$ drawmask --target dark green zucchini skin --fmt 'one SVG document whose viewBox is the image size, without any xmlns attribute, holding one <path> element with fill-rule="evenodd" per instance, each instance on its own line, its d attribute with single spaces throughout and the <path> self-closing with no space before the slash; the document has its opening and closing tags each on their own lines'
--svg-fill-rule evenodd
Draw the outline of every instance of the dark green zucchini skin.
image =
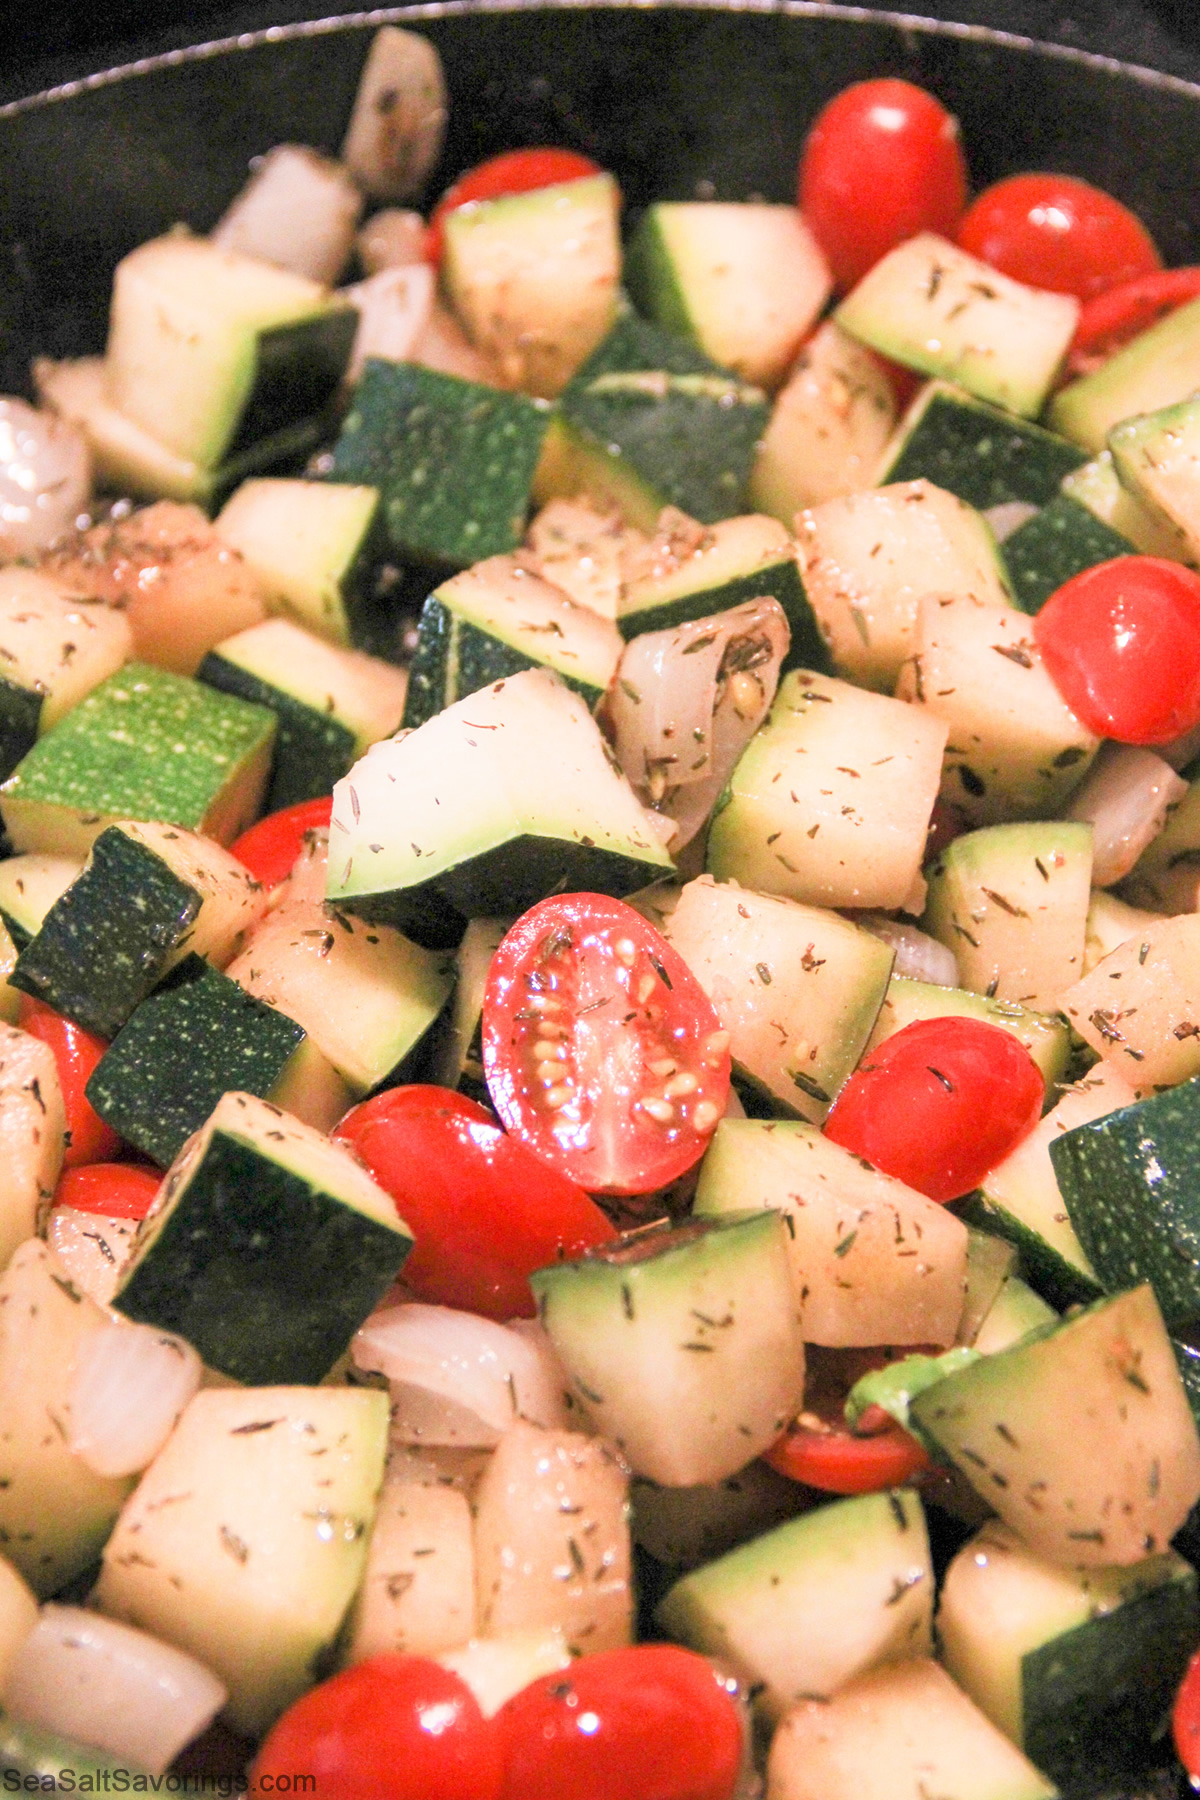
<svg viewBox="0 0 1200 1800">
<path fill-rule="evenodd" d="M 198 1163 L 169 1204 L 168 1217 L 127 1274 L 114 1303 L 128 1318 L 185 1336 L 209 1366 L 249 1385 L 315 1385 L 324 1377 L 396 1277 L 411 1247 L 412 1238 L 366 1215 L 267 1156 L 260 1147 L 216 1129 Z"/>
<path fill-rule="evenodd" d="M 197 679 L 209 687 L 265 707 L 274 713 L 278 723 L 272 769 L 263 811 L 270 812 L 329 793 L 335 781 L 347 773 L 357 756 L 354 733 L 343 723 L 296 698 L 283 683 L 272 684 L 213 651 L 206 655 L 197 672 Z"/>
<path fill-rule="evenodd" d="M 102 1037 L 112 1038 L 162 976 L 167 960 L 191 931 L 202 905 L 202 896 L 149 849 L 118 829 L 110 827 L 95 840 L 87 867 L 48 912 L 39 931 L 21 950 L 9 982 Z"/>
<path fill-rule="evenodd" d="M 775 599 L 786 615 L 791 635 L 790 647 L 780 669 L 781 675 L 798 666 L 831 675 L 835 672 L 832 656 L 815 618 L 794 559 L 789 557 L 751 572 L 657 605 L 620 615 L 615 623 L 626 640 L 645 633 L 668 629 L 733 608 L 751 600 L 766 597 Z"/>
<path fill-rule="evenodd" d="M 44 700 L 42 695 L 0 676 L 0 780 L 6 779 L 36 742 Z"/>
<path fill-rule="evenodd" d="M 424 602 L 418 622 L 417 643 L 409 669 L 402 728 L 414 728 L 455 702 L 497 681 L 543 664 L 485 631 L 447 607 L 437 594 L 431 594 Z M 595 687 L 556 669 L 561 680 L 594 707 L 602 695 Z"/>
<path fill-rule="evenodd" d="M 937 393 L 900 445 L 887 470 L 876 477 L 880 486 L 924 477 L 981 510 L 1016 500 L 1044 507 L 1056 497 L 1062 478 L 1087 460 L 1087 453 L 1043 428 L 1014 417 L 966 395 Z"/>
<path fill-rule="evenodd" d="M 523 535 L 534 473 L 553 409 L 545 402 L 482 386 L 421 367 L 368 358 L 333 450 L 329 479 L 376 486 L 382 493 L 381 515 L 390 552 L 398 561 L 458 569 L 515 548 Z"/>
<path fill-rule="evenodd" d="M 96 1113 L 124 1139 L 167 1168 L 189 1137 L 204 1124 L 225 1092 L 236 1089 L 267 1098 L 307 1034 L 284 1014 L 262 1003 L 198 956 L 189 956 L 134 1012 L 94 1070 L 85 1092 Z"/>
<path fill-rule="evenodd" d="M 308 318 L 258 332 L 254 381 L 230 439 L 221 456 L 221 463 L 238 464 L 255 457 L 272 438 L 325 415 L 335 396 L 348 362 L 358 323 L 358 313 L 353 307 L 339 307 Z"/>
<path fill-rule="evenodd" d="M 1020 1254 L 1020 1266 L 1025 1279 L 1055 1310 L 1064 1311 L 1068 1306 L 1089 1304 L 1104 1293 L 1103 1287 L 1066 1261 L 1045 1239 L 1016 1217 L 977 1192 L 953 1208 L 965 1222 L 1001 1237 L 1013 1244 Z"/>
<path fill-rule="evenodd" d="M 1058 588 L 1081 571 L 1116 557 L 1135 553 L 1133 544 L 1068 495 L 1059 494 L 1002 543 L 1001 551 L 1019 607 L 1034 615 Z"/>
</svg>

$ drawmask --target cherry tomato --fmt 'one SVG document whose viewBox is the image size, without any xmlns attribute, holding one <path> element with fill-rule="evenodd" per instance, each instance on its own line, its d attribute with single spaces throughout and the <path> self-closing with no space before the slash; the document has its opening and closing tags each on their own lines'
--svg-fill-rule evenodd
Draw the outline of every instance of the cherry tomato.
<svg viewBox="0 0 1200 1800">
<path fill-rule="evenodd" d="M 1200 297 L 1200 266 L 1155 271 L 1109 289 L 1083 306 L 1067 361 L 1070 375 L 1083 375 L 1102 365 L 1111 355 L 1178 307 Z"/>
<path fill-rule="evenodd" d="M 503 1776 L 503 1738 L 482 1715 L 472 1692 L 459 1677 L 432 1660 L 414 1656 L 380 1655 L 358 1664 L 308 1692 L 283 1715 L 268 1735 L 251 1769 L 250 1794 L 263 1796 L 302 1791 L 298 1778 L 308 1778 L 303 1790 L 313 1800 L 500 1800 Z"/>
<path fill-rule="evenodd" d="M 1174 1745 L 1179 1758 L 1194 1787 L 1200 1779 L 1200 1650 L 1191 1659 L 1176 1697 L 1172 1720 Z"/>
<path fill-rule="evenodd" d="M 1086 182 L 1067 175 L 1032 173 L 1011 176 L 984 190 L 970 206 L 959 224 L 958 243 L 965 249 L 1012 278 L 1038 288 L 1074 295 L 1085 302 L 1113 287 L 1161 268 L 1161 259 L 1151 237 L 1136 216 L 1112 196 Z"/>
<path fill-rule="evenodd" d="M 1090 731 L 1121 742 L 1140 745 L 1166 743 L 1200 724 L 1200 576 L 1171 560 L 1130 554 L 1092 567 L 1071 578 L 1050 597 L 1033 622 L 1033 633 L 1047 670 L 1068 706 Z"/>
<path fill-rule="evenodd" d="M 799 168 L 798 203 L 829 260 L 838 288 L 851 288 L 883 255 L 911 236 L 927 229 L 952 238 L 967 199 L 967 174 L 956 120 L 926 91 L 902 79 L 888 78 L 860 82 L 843 90 L 821 111 L 805 142 Z"/>
<path fill-rule="evenodd" d="M 591 1192 L 644 1193 L 670 1183 L 700 1159 L 728 1102 L 730 1079 L 728 1036 L 695 977 L 665 939 L 635 909 L 605 895 L 575 894 L 542 900 L 518 920 L 496 951 L 485 993 L 482 1022 L 483 1065 L 491 1096 L 503 1123 L 537 1154 Z"/>
<path fill-rule="evenodd" d="M 672 1645 L 654 1644 L 584 1655 L 566 1671 L 536 1680 L 505 1704 L 495 1721 L 505 1740 L 506 1772 L 503 1800 L 635 1800 L 731 1800 L 738 1782 L 743 1756 L 743 1724 L 737 1708 L 706 1658 Z"/>
<path fill-rule="evenodd" d="M 426 258 L 433 263 L 440 262 L 443 250 L 443 222 L 448 213 L 474 201 L 490 200 L 571 181 L 601 172 L 601 166 L 587 156 L 572 150 L 556 147 L 533 147 L 500 153 L 464 173 L 445 192 L 432 214 L 426 240 Z"/>
<path fill-rule="evenodd" d="M 145 1217 L 162 1181 L 161 1173 L 144 1165 L 128 1163 L 95 1162 L 86 1166 L 64 1170 L 55 1192 L 53 1204 L 104 1217 L 139 1220 Z"/>
<path fill-rule="evenodd" d="M 22 995 L 19 1018 L 20 1028 L 49 1046 L 54 1053 L 66 1115 L 66 1146 L 63 1159 L 64 1167 L 71 1168 L 94 1162 L 110 1162 L 120 1151 L 121 1139 L 95 1112 L 85 1096 L 86 1083 L 108 1047 L 107 1041 L 89 1032 L 31 996 Z"/>
<path fill-rule="evenodd" d="M 1045 1089 L 1042 1075 L 1022 1043 L 1003 1029 L 973 1018 L 952 1016 L 915 1021 L 885 1040 L 843 1085 L 825 1122 L 826 1136 L 936 1201 L 948 1201 L 970 1191 L 1037 1123 Z"/>
<path fill-rule="evenodd" d="M 563 1256 L 575 1256 L 617 1235 L 601 1209 L 574 1181 L 550 1167 L 516 1139 L 505 1134 L 489 1111 L 450 1089 L 415 1084 L 386 1091 L 350 1110 L 334 1135 L 353 1147 L 374 1177 L 391 1196 L 417 1242 L 403 1269 L 404 1284 L 423 1300 L 474 1311 L 502 1322 L 515 1316 L 532 1317 L 536 1309 L 527 1275 Z"/>
<path fill-rule="evenodd" d="M 844 1412 L 845 1400 L 854 1383 L 870 1370 L 881 1368 L 903 1352 L 879 1348 L 838 1350 L 810 1346 L 807 1357 L 804 1410 L 763 1458 L 777 1472 L 814 1489 L 846 1495 L 874 1492 L 906 1483 L 931 1467 L 920 1443 L 878 1407 L 866 1408 L 853 1429 L 847 1425 Z"/>
<path fill-rule="evenodd" d="M 304 801 L 266 816 L 251 827 L 232 845 L 231 852 L 261 884 L 269 888 L 276 886 L 289 874 L 300 853 L 306 832 L 327 828 L 330 824 L 332 796 Z"/>
</svg>

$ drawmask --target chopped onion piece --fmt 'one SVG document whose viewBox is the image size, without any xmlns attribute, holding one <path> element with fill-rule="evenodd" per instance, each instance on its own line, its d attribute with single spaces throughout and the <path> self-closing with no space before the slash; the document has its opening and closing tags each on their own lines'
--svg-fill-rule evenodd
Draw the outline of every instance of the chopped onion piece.
<svg viewBox="0 0 1200 1800">
<path fill-rule="evenodd" d="M 86 1334 L 79 1344 L 69 1399 L 71 1450 L 97 1474 L 113 1477 L 142 1471 L 153 1460 L 200 1384 L 203 1371 L 199 1355 L 185 1340 L 156 1328 L 112 1318 Z"/>
<path fill-rule="evenodd" d="M 363 189 L 374 198 L 386 200 L 408 199 L 417 194 L 441 153 L 448 111 L 445 80 L 438 52 L 428 38 L 392 25 L 383 27 L 376 32 L 367 55 L 342 148 L 342 159 Z"/>
<path fill-rule="evenodd" d="M 854 923 L 893 948 L 895 952 L 893 974 L 943 987 L 958 987 L 959 973 L 953 950 L 911 925 L 882 914 L 855 914 Z"/>
<path fill-rule="evenodd" d="M 770 598 L 749 601 L 738 607 L 664 631 L 641 634 L 626 645 L 608 699 L 617 759 L 626 776 L 652 807 L 673 821 L 672 851 L 680 850 L 700 831 L 739 756 L 770 708 L 791 637 L 785 615 L 777 602 Z"/>
<path fill-rule="evenodd" d="M 413 351 L 429 323 L 435 298 L 435 271 L 425 262 L 386 269 L 364 281 L 341 291 L 359 311 L 359 321 L 345 378 L 351 385 L 357 380 L 367 357 L 377 357 L 396 362 L 411 360 Z"/>
<path fill-rule="evenodd" d="M 85 437 L 76 426 L 52 411 L 40 411 L 18 398 L 0 397 L 0 562 L 34 556 L 72 530 L 87 504 L 91 490 L 91 456 Z"/>
<path fill-rule="evenodd" d="M 353 1362 L 361 1369 L 384 1373 L 391 1388 L 393 1440 L 400 1442 L 489 1448 L 519 1419 L 552 1428 L 566 1426 L 565 1377 L 543 1332 L 504 1326 L 468 1313 L 440 1306 L 412 1303 L 377 1312 L 357 1333 L 352 1345 Z"/>
<path fill-rule="evenodd" d="M 72 1282 L 99 1305 L 107 1307 L 116 1291 L 139 1222 L 128 1218 L 111 1218 L 60 1205 L 52 1210 L 46 1232 L 47 1241 Z"/>
<path fill-rule="evenodd" d="M 987 522 L 997 543 L 1003 543 L 1040 510 L 1038 506 L 1028 502 L 1011 501 L 1001 503 L 985 510 L 982 515 Z"/>
<path fill-rule="evenodd" d="M 387 269 L 424 263 L 427 226 L 420 212 L 395 208 L 385 208 L 372 215 L 361 228 L 356 239 L 357 256 L 367 276 L 371 277 Z"/>
<path fill-rule="evenodd" d="M 1093 825 L 1093 886 L 1105 888 L 1119 881 L 1130 872 L 1145 849 L 1161 833 L 1169 811 L 1180 803 L 1189 787 L 1162 757 L 1145 747 L 1110 743 L 1104 745 L 1084 782 L 1071 801 L 1066 817 Z"/>
<path fill-rule="evenodd" d="M 211 239 L 224 250 L 254 257 L 326 285 L 335 282 L 350 257 L 363 198 L 347 170 L 338 163 L 305 146 L 284 144 L 269 150 L 213 230 Z"/>
<path fill-rule="evenodd" d="M 206 1729 L 229 1696 L 221 1681 L 197 1659 L 143 1631 L 77 1607 L 46 1604 L 4 1692 L 4 1706 L 14 1717 L 124 1758 L 154 1776 L 160 1775 L 186 1745 Z"/>
</svg>

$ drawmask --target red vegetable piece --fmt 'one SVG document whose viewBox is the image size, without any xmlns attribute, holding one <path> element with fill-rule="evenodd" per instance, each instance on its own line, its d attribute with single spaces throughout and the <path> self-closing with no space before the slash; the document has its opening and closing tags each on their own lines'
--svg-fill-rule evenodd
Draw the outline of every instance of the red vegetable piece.
<svg viewBox="0 0 1200 1800">
<path fill-rule="evenodd" d="M 614 1228 L 595 1202 L 572 1179 L 548 1166 L 520 1141 L 506 1134 L 486 1109 L 452 1090 L 417 1084 L 385 1091 L 349 1111 L 334 1135 L 353 1147 L 379 1184 L 391 1195 L 417 1242 L 403 1269 L 404 1284 L 422 1300 L 474 1311 L 502 1322 L 515 1316 L 532 1317 L 536 1310 L 528 1275 L 563 1256 L 575 1256 L 616 1236 Z"/>
<path fill-rule="evenodd" d="M 582 1657 L 566 1671 L 537 1680 L 507 1702 L 495 1718 L 506 1749 L 505 1800 L 733 1800 L 743 1755 L 743 1724 L 737 1708 L 705 1658 L 675 1646 L 656 1644 L 612 1650 Z"/>
<path fill-rule="evenodd" d="M 22 995 L 19 1018 L 20 1028 L 49 1046 L 54 1054 L 65 1107 L 67 1140 L 63 1163 L 67 1169 L 91 1163 L 112 1161 L 120 1152 L 121 1139 L 95 1112 L 85 1096 L 86 1083 L 108 1047 L 107 1041 L 89 1032 L 31 996 Z"/>
<path fill-rule="evenodd" d="M 1025 1047 L 1012 1034 L 977 1019 L 951 1016 L 915 1021 L 884 1041 L 843 1085 L 825 1122 L 826 1136 L 936 1201 L 948 1201 L 969 1192 L 1033 1127 L 1040 1115 L 1044 1091 L 1043 1077 Z"/>
<path fill-rule="evenodd" d="M 55 1192 L 53 1204 L 104 1217 L 139 1220 L 145 1217 L 162 1181 L 162 1173 L 145 1165 L 130 1163 L 97 1162 L 85 1166 L 64 1170 Z"/>
<path fill-rule="evenodd" d="M 920 1443 L 891 1419 L 884 1426 L 867 1416 L 878 1409 L 868 1409 L 854 1431 L 844 1425 L 821 1428 L 796 1420 L 765 1455 L 764 1460 L 779 1473 L 817 1490 L 844 1495 L 870 1493 L 907 1483 L 931 1465 Z"/>
<path fill-rule="evenodd" d="M 798 204 L 826 254 L 840 290 L 851 288 L 884 254 L 924 229 L 953 237 L 967 199 L 967 174 L 956 121 L 930 93 L 902 79 L 886 78 L 858 83 L 843 90 L 822 109 L 806 140 L 799 167 Z"/>
<path fill-rule="evenodd" d="M 633 908 L 601 894 L 576 894 L 546 899 L 529 910 L 509 931 L 494 957 L 485 993 L 482 1026 L 483 1063 L 491 1097 L 504 1124 L 543 1160 L 592 1192 L 644 1194 L 672 1182 L 700 1159 L 728 1102 L 730 1079 L 728 1036 L 698 981 L 665 939 Z"/>
<path fill-rule="evenodd" d="M 299 856 L 307 831 L 326 829 L 330 824 L 332 797 L 328 796 L 301 802 L 266 816 L 251 827 L 231 845 L 231 852 L 263 886 L 273 888 L 287 877 Z"/>
<path fill-rule="evenodd" d="M 1200 576 L 1172 560 L 1130 555 L 1093 566 L 1070 579 L 1051 596 L 1034 620 L 1033 633 L 1046 667 L 1068 706 L 1091 732 L 1128 744 L 1167 743 L 1200 723 Z"/>
<path fill-rule="evenodd" d="M 958 228 L 959 245 L 1010 277 L 1035 287 L 1075 295 L 1084 302 L 1118 285 L 1161 269 L 1161 259 L 1155 244 L 1140 220 L 1115 198 L 1091 184 L 1071 176 L 1046 173 L 1014 174 L 985 189 L 968 208 Z"/>
<path fill-rule="evenodd" d="M 1175 1700 L 1172 1723 L 1175 1749 L 1194 1788 L 1200 1780 L 1200 1650 L 1190 1660 Z"/>
<path fill-rule="evenodd" d="M 1068 372 L 1072 375 L 1084 375 L 1102 364 L 1119 349 L 1180 306 L 1200 296 L 1200 265 L 1149 273 L 1109 289 L 1085 304 L 1079 318 L 1068 359 Z"/>
<path fill-rule="evenodd" d="M 573 150 L 557 147 L 532 147 L 498 154 L 464 173 L 445 192 L 432 214 L 426 240 L 425 253 L 428 261 L 440 263 L 444 246 L 444 220 L 448 213 L 472 202 L 500 198 L 578 179 L 601 172 L 601 166 L 587 156 Z"/>
</svg>

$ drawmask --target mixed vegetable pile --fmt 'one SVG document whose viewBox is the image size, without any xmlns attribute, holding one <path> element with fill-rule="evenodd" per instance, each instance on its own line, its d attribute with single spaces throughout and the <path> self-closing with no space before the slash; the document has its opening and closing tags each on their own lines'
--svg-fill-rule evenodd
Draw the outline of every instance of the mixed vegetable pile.
<svg viewBox="0 0 1200 1800">
<path fill-rule="evenodd" d="M 211 1791 L 394 1800 L 1068 1800 L 1166 1769 L 1170 1741 L 1200 1787 L 1200 1435 L 1200 780 L 1200 271 L 1170 269 L 1124 205 L 1073 176 L 1024 172 L 972 197 L 956 122 L 931 94 L 889 77 L 836 94 L 806 137 L 796 203 L 658 202 L 622 237 L 616 179 L 570 147 L 516 149 L 458 177 L 427 218 L 410 209 L 438 161 L 446 91 L 430 42 L 389 26 L 374 38 L 341 160 L 276 146 L 207 238 L 179 230 L 136 249 L 117 269 L 106 355 L 34 368 L 40 406 L 0 402 L 0 1015 L 0 1763 L 50 1791 L 150 1791 L 167 1774 Z"/>
</svg>

